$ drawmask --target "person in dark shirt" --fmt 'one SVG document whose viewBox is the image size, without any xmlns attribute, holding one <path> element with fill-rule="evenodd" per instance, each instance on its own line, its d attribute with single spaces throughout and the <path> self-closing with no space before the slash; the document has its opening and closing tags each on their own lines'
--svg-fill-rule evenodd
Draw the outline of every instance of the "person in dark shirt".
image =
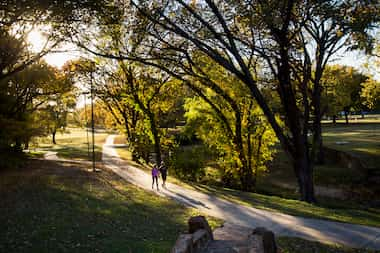
<svg viewBox="0 0 380 253">
<path fill-rule="evenodd" d="M 166 188 L 167 171 L 167 167 L 165 165 L 163 161 L 162 161 L 160 166 L 159 168 L 161 175 L 163 183 L 162 186 L 164 188 Z"/>
</svg>

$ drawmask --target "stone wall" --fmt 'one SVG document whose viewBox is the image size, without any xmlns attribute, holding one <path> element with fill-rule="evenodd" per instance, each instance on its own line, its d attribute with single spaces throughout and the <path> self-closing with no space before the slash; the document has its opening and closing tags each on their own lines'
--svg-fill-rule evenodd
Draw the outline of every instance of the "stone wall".
<svg viewBox="0 0 380 253">
<path fill-rule="evenodd" d="M 203 251 L 208 246 L 209 242 L 213 240 L 213 236 L 212 231 L 205 217 L 201 216 L 196 216 L 190 218 L 188 222 L 189 229 L 188 233 L 180 234 L 174 246 L 171 251 L 171 253 L 198 253 Z"/>
<path fill-rule="evenodd" d="M 227 229 L 221 233 L 224 227 L 218 228 L 216 234 L 215 241 L 213 238 L 213 234 L 206 220 L 203 216 L 198 216 L 189 218 L 189 229 L 188 233 L 180 234 L 174 246 L 171 251 L 171 253 L 276 253 L 278 252 L 273 232 L 261 227 L 254 229 L 240 227 L 236 230 Z"/>
</svg>

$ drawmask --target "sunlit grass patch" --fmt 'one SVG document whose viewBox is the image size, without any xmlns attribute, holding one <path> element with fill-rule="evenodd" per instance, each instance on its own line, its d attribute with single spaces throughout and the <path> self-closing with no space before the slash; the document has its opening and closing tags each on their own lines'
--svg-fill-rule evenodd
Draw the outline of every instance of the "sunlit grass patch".
<svg viewBox="0 0 380 253">
<path fill-rule="evenodd" d="M 350 153 L 360 158 L 364 165 L 368 167 L 379 167 L 377 166 L 380 162 L 380 120 L 375 123 L 367 124 L 363 123 L 359 123 L 346 125 L 342 124 L 336 125 L 325 125 L 323 129 L 323 137 L 324 145 L 339 150 Z"/>
<path fill-rule="evenodd" d="M 277 240 L 278 245 L 281 249 L 281 253 L 374 253 L 379 251 L 360 249 L 352 249 L 350 248 L 332 244 L 325 244 L 323 243 L 310 241 L 298 238 L 284 237 L 278 237 Z"/>
<path fill-rule="evenodd" d="M 62 158 L 69 159 L 88 160 L 92 160 L 92 137 L 90 131 L 86 132 L 86 129 L 75 128 L 71 128 L 62 133 L 57 133 L 56 138 L 56 145 L 52 144 L 51 137 L 37 138 L 32 142 L 31 151 L 37 150 L 44 151 L 48 151 L 46 150 L 57 152 L 57 156 Z M 103 131 L 97 131 L 95 134 L 95 160 L 100 162 L 102 154 L 102 146 L 108 134 Z"/>
</svg>

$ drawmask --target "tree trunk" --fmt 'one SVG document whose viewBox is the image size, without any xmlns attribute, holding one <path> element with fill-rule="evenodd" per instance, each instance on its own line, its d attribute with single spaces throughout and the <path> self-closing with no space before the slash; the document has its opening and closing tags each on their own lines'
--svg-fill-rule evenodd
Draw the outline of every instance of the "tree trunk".
<svg viewBox="0 0 380 253">
<path fill-rule="evenodd" d="M 149 111 L 149 112 L 147 111 L 148 116 L 150 124 L 151 130 L 153 136 L 154 142 L 154 151 L 156 155 L 156 164 L 159 166 L 161 162 L 162 158 L 161 155 L 160 142 L 160 138 L 156 124 L 154 114 Z"/>
<path fill-rule="evenodd" d="M 333 118 L 333 124 L 336 124 L 336 119 L 337 117 L 334 113 Z"/>
<path fill-rule="evenodd" d="M 349 124 L 348 115 L 349 112 L 348 109 L 345 108 L 344 111 L 346 124 Z"/>
<path fill-rule="evenodd" d="M 313 165 L 308 156 L 308 148 L 304 145 L 298 145 L 296 153 L 296 157 L 294 157 L 294 161 L 293 163 L 294 169 L 298 182 L 301 200 L 310 203 L 315 203 L 316 201 L 314 193 L 313 170 Z"/>
<path fill-rule="evenodd" d="M 240 169 L 240 180 L 243 192 L 244 191 L 253 191 L 254 187 L 254 182 L 252 170 L 250 167 L 249 169 L 246 163 L 244 167 L 243 165 Z"/>
<path fill-rule="evenodd" d="M 52 131 L 52 141 L 55 146 L 56 143 L 56 131 Z"/>
<path fill-rule="evenodd" d="M 288 53 L 289 43 L 287 36 L 279 32 L 277 34 L 280 47 L 280 55 L 279 70 L 277 76 L 279 83 L 278 91 L 280 98 L 285 110 L 286 124 L 290 131 L 291 136 L 291 143 L 281 143 L 287 153 L 292 157 L 294 168 L 300 190 L 301 200 L 311 203 L 315 202 L 313 182 L 312 160 L 310 159 L 307 135 L 308 129 L 308 115 L 302 114 L 302 110 L 298 109 L 298 103 L 293 89 L 292 88 L 292 83 L 290 62 Z"/>
<path fill-rule="evenodd" d="M 14 150 L 17 152 L 21 152 L 22 150 L 22 143 L 20 139 L 21 138 L 17 138 L 15 142 Z"/>
<path fill-rule="evenodd" d="M 251 136 L 250 129 L 247 136 L 247 163 L 248 167 L 252 170 L 252 147 Z M 256 185 L 256 169 L 255 172 L 253 176 L 253 186 L 255 189 Z"/>
<path fill-rule="evenodd" d="M 322 130 L 321 121 L 322 117 L 321 106 L 321 95 L 322 89 L 320 84 L 320 80 L 322 75 L 321 62 L 321 60 L 319 60 L 320 64 L 317 66 L 316 75 L 317 75 L 314 84 L 313 100 L 314 110 L 313 132 L 313 139 L 312 156 L 311 156 L 313 160 L 315 160 L 317 164 L 324 164 L 324 154 L 323 147 Z"/>
<path fill-rule="evenodd" d="M 236 150 L 237 151 L 239 155 L 239 159 L 241 163 L 240 174 L 240 179 L 243 191 L 252 191 L 255 187 L 253 177 L 252 168 L 250 164 L 245 155 L 243 142 L 242 131 L 242 123 L 240 111 L 238 107 L 236 106 L 232 106 L 235 112 L 235 135 L 234 142 Z"/>
<path fill-rule="evenodd" d="M 256 186 L 257 180 L 258 169 L 260 164 L 259 163 L 261 151 L 262 143 L 263 136 L 266 130 L 265 130 L 259 135 L 258 139 L 259 137 L 256 153 L 256 160 L 254 173 L 253 178 L 255 187 Z"/>
<path fill-rule="evenodd" d="M 23 148 L 28 149 L 29 149 L 29 139 L 26 139 L 25 142 L 24 146 L 25 144 L 25 147 Z"/>
<path fill-rule="evenodd" d="M 314 126 L 313 145 L 314 145 L 313 149 L 315 149 L 313 156 L 313 159 L 315 159 L 316 163 L 321 165 L 325 163 L 325 160 L 323 146 L 322 131 L 321 122 L 321 118 L 316 116 L 315 123 L 314 121 Z"/>
</svg>

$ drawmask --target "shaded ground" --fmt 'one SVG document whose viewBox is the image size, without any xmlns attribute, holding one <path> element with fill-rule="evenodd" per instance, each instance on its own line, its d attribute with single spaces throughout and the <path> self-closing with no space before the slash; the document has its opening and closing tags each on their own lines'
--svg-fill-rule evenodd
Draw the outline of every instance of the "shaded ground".
<svg viewBox="0 0 380 253">
<path fill-rule="evenodd" d="M 102 167 L 102 173 L 89 173 L 83 164 L 75 162 L 60 162 L 31 160 L 25 167 L 11 170 L 0 171 L 0 241 L 0 252 L 148 252 L 168 252 L 175 240 L 179 232 L 185 230 L 187 220 L 195 211 L 167 199 L 159 198 L 154 194 L 142 190 L 124 181 L 118 176 Z"/>
</svg>

